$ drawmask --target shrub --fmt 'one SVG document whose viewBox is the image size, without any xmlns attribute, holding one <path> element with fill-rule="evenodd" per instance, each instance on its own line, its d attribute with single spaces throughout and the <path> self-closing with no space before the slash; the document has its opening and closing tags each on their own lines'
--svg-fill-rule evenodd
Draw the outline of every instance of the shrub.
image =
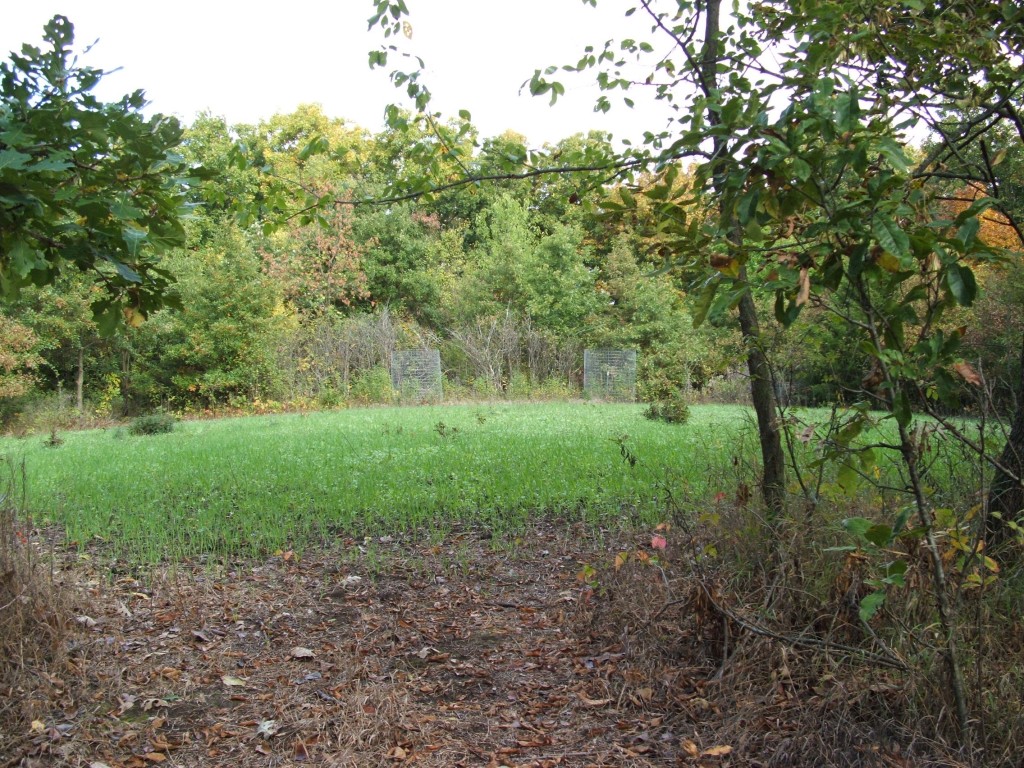
<svg viewBox="0 0 1024 768">
<path fill-rule="evenodd" d="M 672 424 L 685 424 L 688 420 L 691 413 L 684 393 L 679 389 L 667 396 L 650 403 L 644 415 L 649 419 L 661 421 Z"/>
<path fill-rule="evenodd" d="M 173 431 L 176 421 L 172 414 L 160 413 L 141 416 L 132 421 L 128 428 L 131 435 L 151 435 L 169 433 Z"/>
<path fill-rule="evenodd" d="M 351 396 L 354 401 L 365 405 L 372 404 L 389 404 L 393 402 L 396 394 L 393 388 L 389 371 L 384 366 L 377 366 L 361 371 L 353 378 L 351 388 Z"/>
</svg>

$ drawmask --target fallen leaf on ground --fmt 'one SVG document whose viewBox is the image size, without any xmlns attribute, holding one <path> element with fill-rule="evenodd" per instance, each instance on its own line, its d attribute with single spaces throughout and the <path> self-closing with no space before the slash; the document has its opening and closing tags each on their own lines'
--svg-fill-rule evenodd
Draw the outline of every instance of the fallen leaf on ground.
<svg viewBox="0 0 1024 768">
<path fill-rule="evenodd" d="M 727 745 L 721 745 L 706 749 L 702 752 L 702 756 L 712 757 L 728 755 L 732 752 L 733 748 Z"/>
<path fill-rule="evenodd" d="M 578 694 L 578 696 L 585 705 L 591 707 L 597 707 L 604 706 L 610 703 L 613 700 L 609 698 L 599 699 L 591 699 L 582 694 Z"/>
</svg>

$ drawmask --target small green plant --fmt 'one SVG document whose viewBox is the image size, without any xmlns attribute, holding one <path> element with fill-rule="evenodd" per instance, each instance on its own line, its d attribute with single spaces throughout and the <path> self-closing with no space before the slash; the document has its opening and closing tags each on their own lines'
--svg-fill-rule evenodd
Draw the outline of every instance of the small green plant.
<svg viewBox="0 0 1024 768">
<path fill-rule="evenodd" d="M 434 429 L 442 438 L 453 437 L 460 432 L 459 428 L 450 426 L 443 421 L 440 421 L 435 424 Z"/>
<path fill-rule="evenodd" d="M 653 420 L 661 421 L 671 424 L 684 424 L 689 420 L 690 410 L 684 393 L 680 390 L 676 390 L 664 397 L 649 403 L 645 413 L 646 418 Z"/>
<path fill-rule="evenodd" d="M 143 435 L 152 435 L 169 433 L 173 431 L 176 423 L 175 419 L 172 415 L 164 413 L 157 413 L 142 416 L 133 420 L 129 426 L 129 433 L 136 436 Z"/>
</svg>

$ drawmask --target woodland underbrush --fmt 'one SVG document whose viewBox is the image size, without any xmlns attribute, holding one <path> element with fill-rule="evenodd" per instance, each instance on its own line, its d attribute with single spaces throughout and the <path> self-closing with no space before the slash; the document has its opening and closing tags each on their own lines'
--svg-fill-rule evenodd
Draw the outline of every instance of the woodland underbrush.
<svg viewBox="0 0 1024 768">
<path fill-rule="evenodd" d="M 786 516 L 770 520 L 752 499 L 744 477 L 720 478 L 723 489 L 712 506 L 696 513 L 690 501 L 668 495 L 665 520 L 652 535 L 650 547 L 620 552 L 587 574 L 595 597 L 582 605 L 585 631 L 625 650 L 630 663 L 619 665 L 612 696 L 651 698 L 691 721 L 695 746 L 719 745 L 741 755 L 763 755 L 756 765 L 877 766 L 1018 766 L 1024 744 L 1024 632 L 1024 545 L 1019 538 L 988 555 L 977 542 L 979 491 L 949 499 L 950 488 L 967 479 L 946 476 L 944 500 L 960 502 L 939 515 L 938 544 L 946 571 L 946 598 L 952 610 L 953 643 L 961 663 L 969 716 L 969 731 L 960 732 L 931 568 L 919 528 L 911 521 L 879 545 L 881 532 L 856 522 L 880 517 L 880 491 L 874 486 L 840 499 L 810 504 L 793 498 Z"/>
<path fill-rule="evenodd" d="M 40 539 L 24 513 L 25 469 L 8 459 L 0 462 L 0 603 L 0 724 L 14 721 L 32 713 L 26 711 L 31 702 L 26 692 L 36 687 L 40 678 L 51 678 L 59 681 L 59 671 L 72 612 L 68 593 L 57 586 L 46 551 L 49 546 Z"/>
</svg>

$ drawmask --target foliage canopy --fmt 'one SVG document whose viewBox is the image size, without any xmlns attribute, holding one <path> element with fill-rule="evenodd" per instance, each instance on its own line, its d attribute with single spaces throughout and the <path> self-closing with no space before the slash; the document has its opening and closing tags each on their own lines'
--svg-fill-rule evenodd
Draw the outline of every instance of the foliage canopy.
<svg viewBox="0 0 1024 768">
<path fill-rule="evenodd" d="M 185 242 L 181 217 L 187 212 L 186 193 L 197 174 L 176 151 L 184 133 L 177 120 L 159 115 L 147 119 L 141 112 L 146 100 L 139 90 L 113 103 L 102 103 L 92 92 L 106 72 L 79 65 L 73 51 L 74 27 L 65 17 L 56 16 L 45 25 L 43 48 L 27 45 L 0 65 L 0 291 L 8 298 L 17 296 L 23 286 L 52 284 L 70 265 L 91 274 L 104 290 L 92 305 L 103 328 L 109 331 L 123 321 L 135 326 L 156 307 L 175 301 L 170 293 L 171 275 L 159 265 L 159 253 Z"/>
</svg>

